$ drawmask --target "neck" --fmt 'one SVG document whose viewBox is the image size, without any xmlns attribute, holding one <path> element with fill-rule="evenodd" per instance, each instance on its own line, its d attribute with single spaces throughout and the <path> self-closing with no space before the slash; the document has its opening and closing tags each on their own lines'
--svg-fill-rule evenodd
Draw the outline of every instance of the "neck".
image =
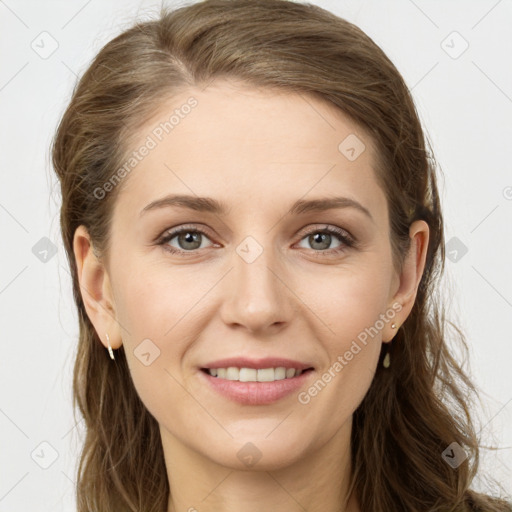
<svg viewBox="0 0 512 512">
<path fill-rule="evenodd" d="M 266 467 L 257 463 L 253 469 L 242 470 L 222 465 L 182 444 L 168 431 L 161 429 L 167 472 L 169 478 L 170 492 L 168 512 L 238 512 L 242 509 L 246 512 L 258 512 L 265 510 L 280 512 L 360 512 L 354 495 L 348 496 L 351 473 L 350 452 L 350 441 L 351 421 L 349 420 L 328 442 L 318 449 L 283 467 Z"/>
</svg>

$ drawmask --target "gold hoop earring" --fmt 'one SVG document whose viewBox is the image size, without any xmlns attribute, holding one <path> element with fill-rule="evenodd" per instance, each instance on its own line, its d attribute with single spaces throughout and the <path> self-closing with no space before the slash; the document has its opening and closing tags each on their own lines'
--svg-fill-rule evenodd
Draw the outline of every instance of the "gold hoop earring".
<svg viewBox="0 0 512 512">
<path fill-rule="evenodd" d="M 114 354 L 112 348 L 110 344 L 110 341 L 108 333 L 106 333 L 106 335 L 108 346 L 108 351 L 111 359 L 113 360 L 115 359 Z"/>
</svg>

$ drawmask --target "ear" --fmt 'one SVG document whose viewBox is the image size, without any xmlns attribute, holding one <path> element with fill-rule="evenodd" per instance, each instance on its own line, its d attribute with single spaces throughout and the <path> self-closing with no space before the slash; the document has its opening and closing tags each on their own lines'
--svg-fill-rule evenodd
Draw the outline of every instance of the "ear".
<svg viewBox="0 0 512 512">
<path fill-rule="evenodd" d="M 394 281 L 396 289 L 388 306 L 388 308 L 398 311 L 392 321 L 389 321 L 383 331 L 383 342 L 390 342 L 400 327 L 409 315 L 414 305 L 419 284 L 424 271 L 429 239 L 429 227 L 427 223 L 421 219 L 412 223 L 409 230 L 409 236 L 411 240 L 410 248 L 404 260 L 401 273 Z M 396 324 L 396 328 L 391 328 L 392 323 Z"/>
<path fill-rule="evenodd" d="M 117 322 L 112 291 L 108 274 L 104 266 L 96 256 L 87 229 L 82 225 L 75 230 L 73 246 L 81 293 L 87 314 L 105 348 L 109 347 L 106 337 L 107 332 L 113 349 L 119 348 L 122 342 L 119 323 Z"/>
</svg>

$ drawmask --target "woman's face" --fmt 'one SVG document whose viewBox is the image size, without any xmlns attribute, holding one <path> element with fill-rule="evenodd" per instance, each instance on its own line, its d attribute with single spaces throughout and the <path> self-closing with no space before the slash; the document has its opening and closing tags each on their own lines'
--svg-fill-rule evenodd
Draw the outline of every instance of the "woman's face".
<svg viewBox="0 0 512 512">
<path fill-rule="evenodd" d="M 113 215 L 112 236 L 105 280 L 117 323 L 107 316 L 99 328 L 109 332 L 114 349 L 123 343 L 133 380 L 142 401 L 160 425 L 164 447 L 178 457 L 186 451 L 229 467 L 245 468 L 257 463 L 259 468 L 278 468 L 308 456 L 350 432 L 352 414 L 364 397 L 374 377 L 382 341 L 389 341 L 408 314 L 419 276 L 415 269 L 401 276 L 393 271 L 386 197 L 378 185 L 372 167 L 376 159 L 368 135 L 332 107 L 310 97 L 250 88 L 219 80 L 204 90 L 192 88 L 170 99 L 146 125 L 139 128 L 133 149 L 137 163 L 117 186 L 121 188 Z M 241 372 L 232 369 L 209 377 L 204 368 L 243 367 Z M 172 196 L 187 196 L 186 201 L 171 203 Z M 323 208 L 333 199 L 340 198 L 337 207 Z M 252 379 L 258 382 L 234 382 L 228 378 Z M 299 377 L 289 367 L 304 370 Z M 246 358 L 241 361 L 221 362 L 230 358 Z M 173 232 L 184 227 L 182 235 Z"/>
</svg>

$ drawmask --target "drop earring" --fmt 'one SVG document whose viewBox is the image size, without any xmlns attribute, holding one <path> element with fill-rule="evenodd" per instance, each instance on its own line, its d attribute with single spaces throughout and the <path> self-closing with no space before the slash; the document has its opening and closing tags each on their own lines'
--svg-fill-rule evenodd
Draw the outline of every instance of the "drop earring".
<svg viewBox="0 0 512 512">
<path fill-rule="evenodd" d="M 110 341 L 108 333 L 106 333 L 106 335 L 108 346 L 108 351 L 111 359 L 113 360 L 115 359 L 114 354 L 112 348 L 110 344 Z"/>
<path fill-rule="evenodd" d="M 390 367 L 390 354 L 391 353 L 387 352 L 383 360 L 383 367 L 387 369 L 388 368 Z"/>
<path fill-rule="evenodd" d="M 383 367 L 387 369 L 388 368 L 390 367 L 390 355 L 389 348 L 383 360 L 383 364 L 382 362 Z M 392 330 L 396 328 L 396 324 L 392 322 L 391 326 Z"/>
</svg>

